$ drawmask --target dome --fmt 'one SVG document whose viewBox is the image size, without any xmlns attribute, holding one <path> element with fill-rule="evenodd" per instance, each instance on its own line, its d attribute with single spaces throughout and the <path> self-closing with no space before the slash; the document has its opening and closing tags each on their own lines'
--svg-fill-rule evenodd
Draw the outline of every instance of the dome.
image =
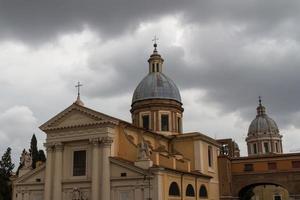
<svg viewBox="0 0 300 200">
<path fill-rule="evenodd" d="M 266 114 L 265 107 L 261 104 L 261 100 L 259 97 L 259 105 L 257 108 L 257 113 L 256 117 L 251 123 L 248 130 L 248 136 L 254 135 L 271 134 L 279 134 L 278 126 L 277 125 L 275 121 Z"/>
<path fill-rule="evenodd" d="M 181 98 L 179 90 L 173 81 L 161 72 L 152 72 L 147 75 L 139 84 L 135 90 L 133 96 L 132 100 L 132 104 L 136 102 L 141 100 L 152 99 L 171 99 L 177 101 L 181 103 Z"/>
<path fill-rule="evenodd" d="M 253 135 L 266 134 L 270 134 L 270 133 L 274 134 L 278 134 L 279 132 L 276 122 L 271 118 L 269 117 L 265 114 L 266 115 L 257 116 L 251 123 L 249 127 L 248 134 L 248 136 Z"/>
</svg>

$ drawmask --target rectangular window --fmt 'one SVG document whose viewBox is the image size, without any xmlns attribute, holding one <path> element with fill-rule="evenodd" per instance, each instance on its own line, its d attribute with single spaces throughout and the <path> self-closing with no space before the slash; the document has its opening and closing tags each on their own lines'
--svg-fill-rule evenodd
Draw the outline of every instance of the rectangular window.
<svg viewBox="0 0 300 200">
<path fill-rule="evenodd" d="M 161 131 L 169 131 L 169 116 L 170 115 L 165 114 L 161 115 Z"/>
<path fill-rule="evenodd" d="M 73 176 L 85 176 L 86 174 L 86 152 L 85 150 L 82 150 L 78 151 L 74 151 L 73 158 Z"/>
<path fill-rule="evenodd" d="M 268 169 L 271 170 L 276 170 L 277 168 L 277 163 L 273 162 L 275 163 L 268 163 Z"/>
<path fill-rule="evenodd" d="M 179 116 L 177 119 L 177 129 L 180 134 L 182 132 L 181 123 L 181 119 Z"/>
<path fill-rule="evenodd" d="M 244 171 L 246 172 L 253 171 L 253 164 L 245 164 L 244 167 Z"/>
<path fill-rule="evenodd" d="M 208 146 L 208 163 L 209 167 L 212 167 L 213 163 L 213 157 L 212 152 L 213 154 L 212 147 L 210 146 Z"/>
<path fill-rule="evenodd" d="M 265 142 L 264 145 L 265 153 L 269 153 L 269 143 Z"/>
<path fill-rule="evenodd" d="M 292 161 L 292 167 L 295 168 L 300 168 L 300 161 Z"/>
<path fill-rule="evenodd" d="M 155 66 L 153 62 L 152 67 L 152 72 L 155 72 Z"/>
<path fill-rule="evenodd" d="M 156 71 L 159 72 L 159 64 L 157 62 L 156 67 Z"/>
<path fill-rule="evenodd" d="M 276 152 L 279 152 L 278 144 L 279 143 L 275 142 L 275 148 Z"/>
<path fill-rule="evenodd" d="M 142 118 L 143 128 L 149 130 L 150 119 L 149 115 L 143 115 Z"/>
<path fill-rule="evenodd" d="M 255 142 L 253 145 L 253 153 L 256 154 L 257 154 L 257 144 Z"/>
</svg>

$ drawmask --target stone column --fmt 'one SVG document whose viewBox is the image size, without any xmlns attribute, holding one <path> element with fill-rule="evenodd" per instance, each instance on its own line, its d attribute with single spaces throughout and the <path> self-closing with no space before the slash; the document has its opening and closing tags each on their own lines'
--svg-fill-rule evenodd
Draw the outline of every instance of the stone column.
<svg viewBox="0 0 300 200">
<path fill-rule="evenodd" d="M 52 172 L 53 154 L 53 145 L 45 143 L 44 145 L 46 148 L 47 153 L 46 168 L 45 177 L 44 194 L 44 200 L 51 200 L 52 186 L 52 179 L 53 175 Z"/>
<path fill-rule="evenodd" d="M 91 193 L 92 191 L 91 198 L 93 200 L 99 200 L 100 180 L 100 174 L 99 161 L 100 157 L 99 138 L 93 138 L 95 139 L 91 139 L 90 141 L 92 145 L 92 180 Z"/>
<path fill-rule="evenodd" d="M 53 189 L 53 200 L 62 200 L 62 171 L 63 161 L 62 157 L 63 149 L 63 144 L 61 143 L 56 143 L 55 146 L 55 168 L 54 179 L 53 184 L 54 182 Z"/>
<path fill-rule="evenodd" d="M 101 193 L 101 200 L 110 200 L 110 161 L 109 159 L 111 151 L 111 145 L 113 141 L 111 137 L 106 137 L 102 138 L 102 149 L 101 147 L 102 153 L 102 168 L 101 166 L 102 172 L 102 176 Z"/>
</svg>

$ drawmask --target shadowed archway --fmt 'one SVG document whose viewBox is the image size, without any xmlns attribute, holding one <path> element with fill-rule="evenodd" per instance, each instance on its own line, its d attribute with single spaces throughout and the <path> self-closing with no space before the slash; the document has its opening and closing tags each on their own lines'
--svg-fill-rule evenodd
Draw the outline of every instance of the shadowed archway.
<svg viewBox="0 0 300 200">
<path fill-rule="evenodd" d="M 283 200 L 288 199 L 289 194 L 287 189 L 283 186 L 277 184 L 271 183 L 256 183 L 254 184 L 253 184 L 246 186 L 239 191 L 239 196 L 240 200 L 252 200 L 257 198 L 258 196 L 259 198 L 260 199 L 270 199 Z"/>
</svg>

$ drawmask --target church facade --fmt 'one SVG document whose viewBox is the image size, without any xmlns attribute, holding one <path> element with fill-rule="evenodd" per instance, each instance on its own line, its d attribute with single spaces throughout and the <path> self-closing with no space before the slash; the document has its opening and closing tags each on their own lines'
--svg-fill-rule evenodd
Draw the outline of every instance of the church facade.
<svg viewBox="0 0 300 200">
<path fill-rule="evenodd" d="M 173 81 L 163 73 L 163 59 L 156 49 L 158 45 L 154 44 L 154 50 L 149 59 L 148 73 L 134 91 L 131 107 L 132 123 L 121 120 L 91 109 L 84 105 L 79 96 L 74 103 L 45 123 L 40 128 L 46 135 L 45 147 L 47 151 L 47 162 L 13 180 L 13 200 L 133 200 L 150 199 L 154 200 L 197 199 L 208 199 L 215 200 L 219 199 L 219 183 L 218 156 L 221 145 L 215 140 L 201 133 L 196 132 L 183 134 L 182 129 L 183 107 L 179 90 Z"/>
</svg>

